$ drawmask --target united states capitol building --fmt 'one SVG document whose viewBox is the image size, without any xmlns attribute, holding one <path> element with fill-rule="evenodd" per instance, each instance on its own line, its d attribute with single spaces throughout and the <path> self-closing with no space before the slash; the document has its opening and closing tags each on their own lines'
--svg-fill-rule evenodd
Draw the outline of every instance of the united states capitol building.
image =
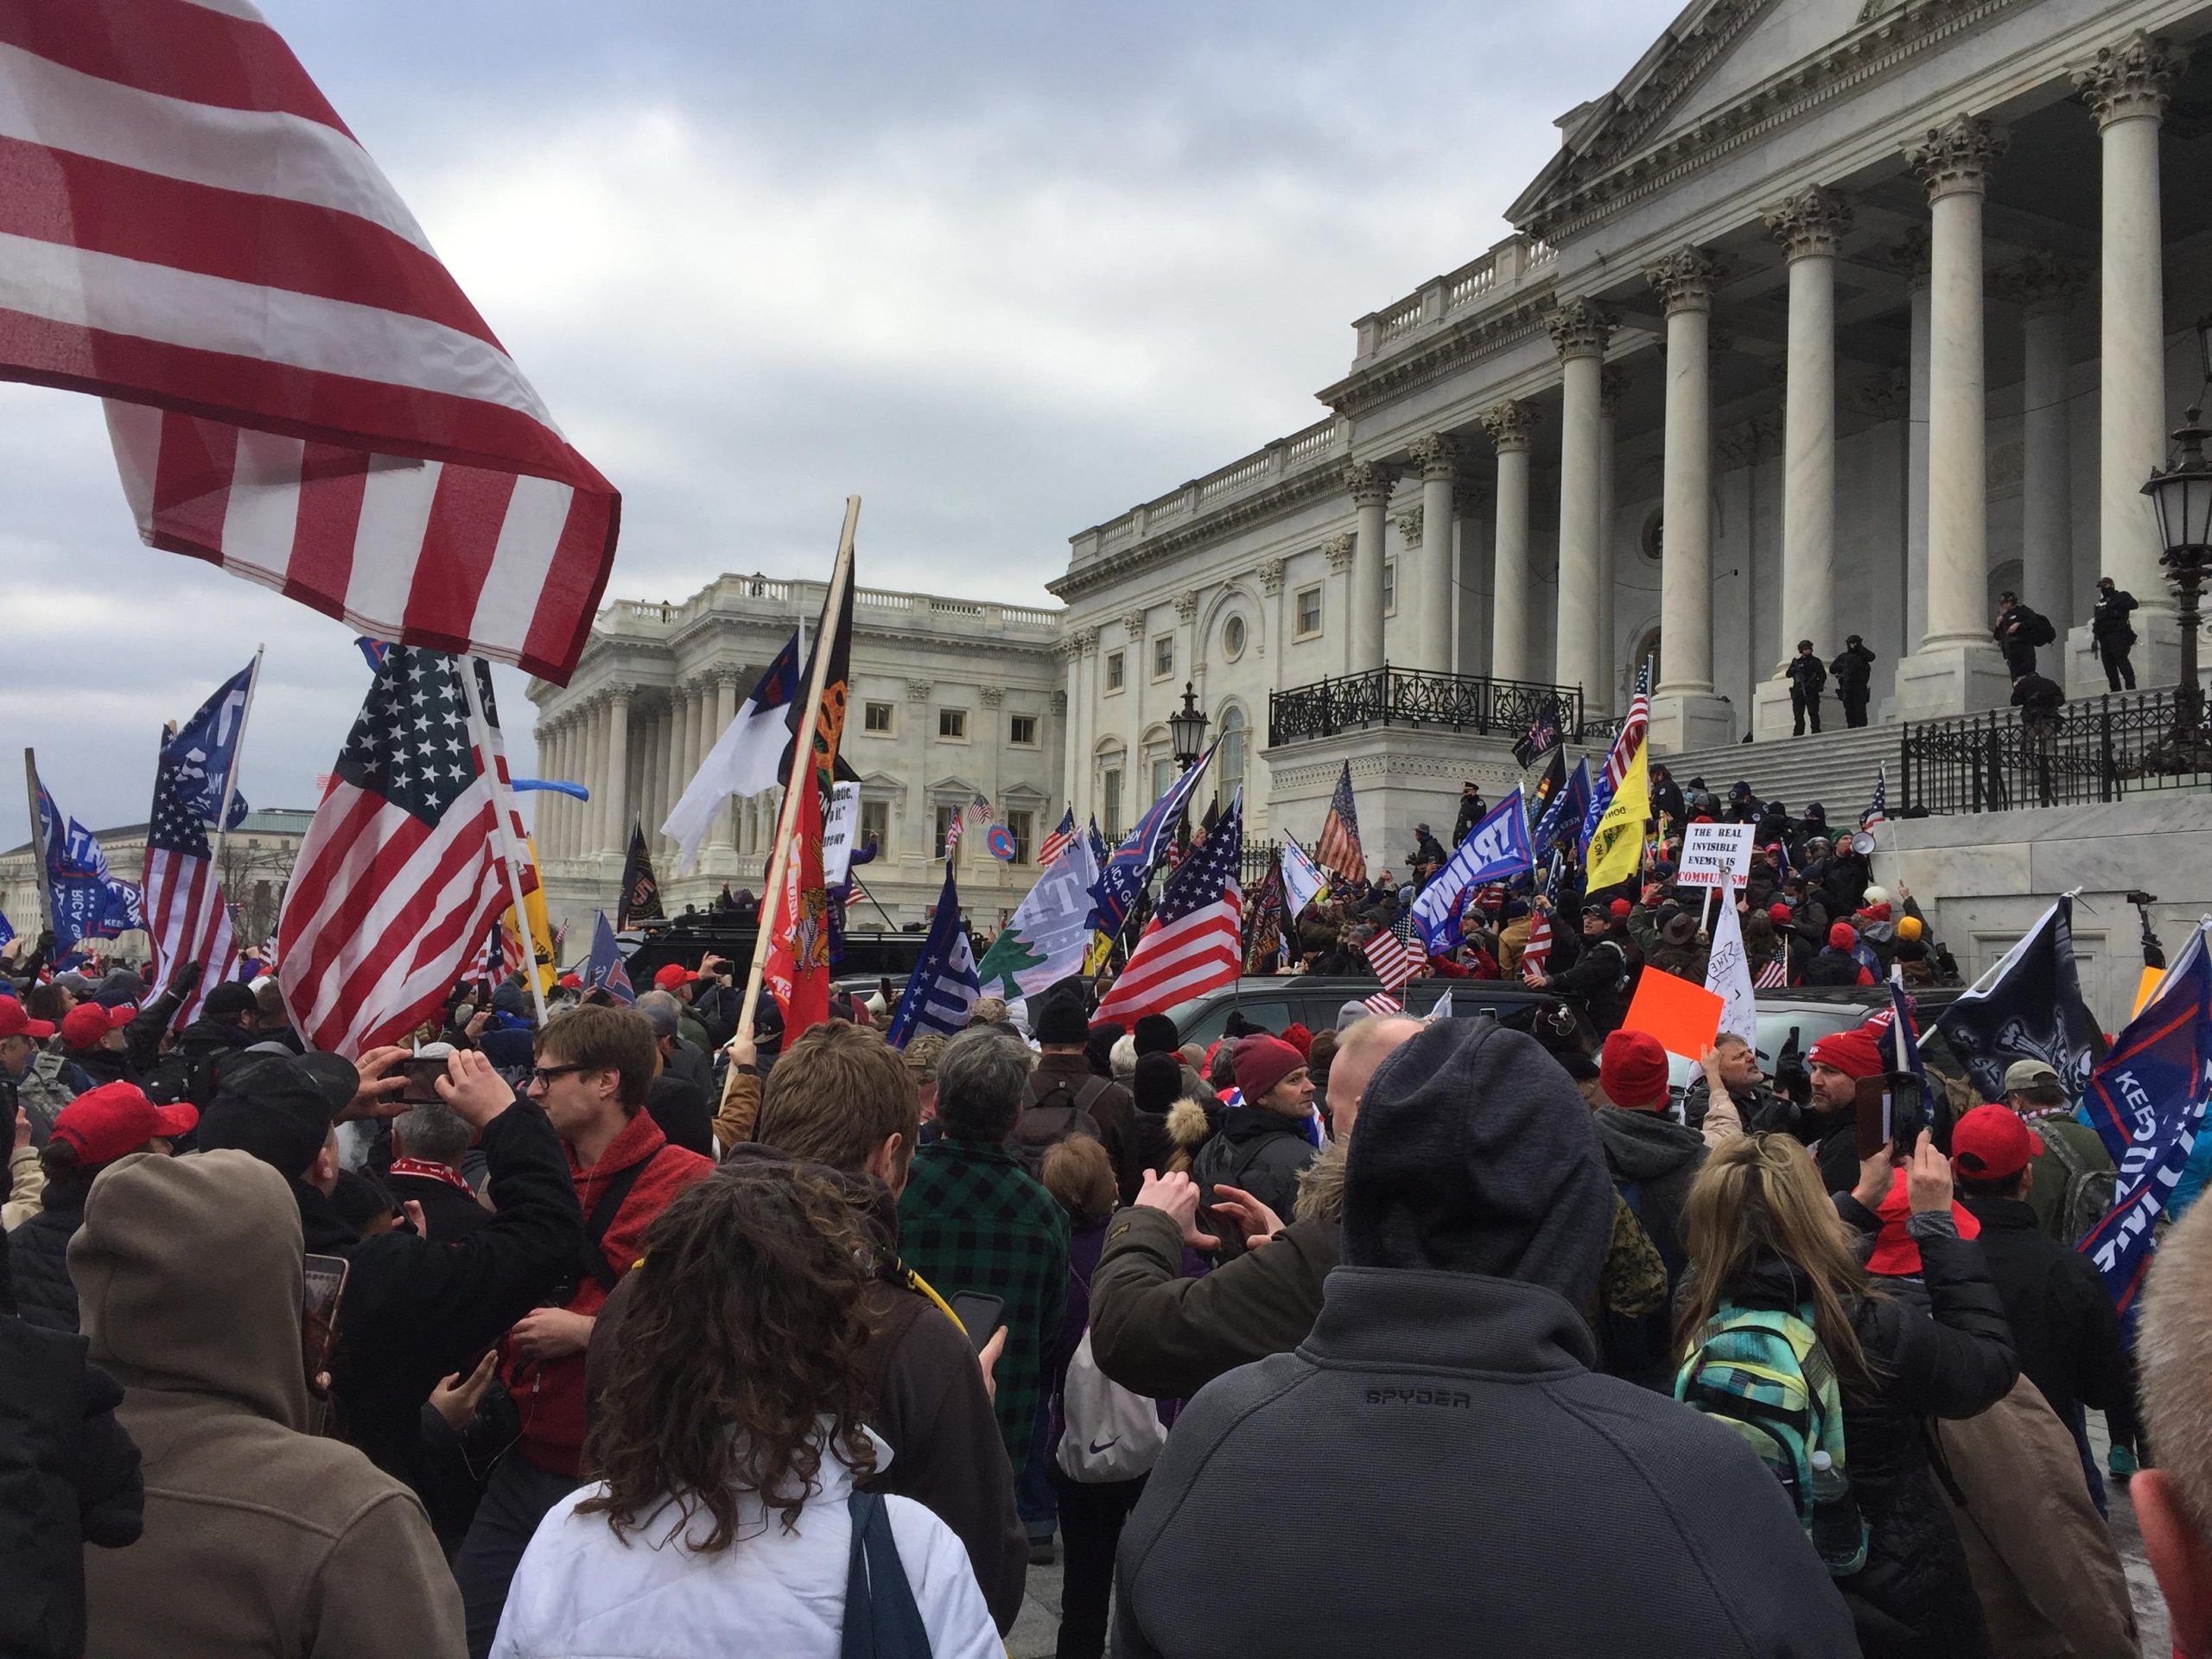
<svg viewBox="0 0 2212 1659">
<path fill-rule="evenodd" d="M 2085 625 L 2101 574 L 2137 596 L 2135 669 L 2145 690 L 2177 682 L 2180 637 L 2145 482 L 2206 376 L 2193 321 L 2212 305 L 2212 48 L 2191 56 L 2212 7 L 2156 0 L 1693 0 L 1618 84 L 1560 117 L 1557 154 L 1504 210 L 1512 236 L 1357 320 L 1347 373 L 1317 393 L 1324 416 L 1073 537 L 1054 612 L 904 594 L 863 597 L 848 747 L 885 853 L 868 884 L 903 922 L 934 899 L 945 808 L 982 792 L 1035 842 L 1066 808 L 1123 827 L 1175 770 L 1166 721 L 1189 683 L 1222 743 L 1222 789 L 1246 784 L 1252 834 L 1313 837 L 1340 766 L 1351 764 L 1370 845 L 1396 859 L 1418 819 L 1447 828 L 1461 779 L 1510 787 L 1510 742 L 1553 697 L 1599 748 L 1643 662 L 1653 661 L 1652 738 L 1678 766 L 1854 817 L 1879 765 L 1936 813 L 1885 832 L 1890 874 L 1942 899 L 1966 964 L 1999 952 L 2050 893 L 2185 883 L 2176 869 L 2212 870 L 2203 789 L 2123 785 L 2104 705 L 2106 785 L 2044 807 L 1993 777 L 1908 779 L 1901 732 L 1974 733 L 1961 717 L 2005 707 L 2012 690 L 1989 627 L 2006 588 L 2058 625 L 2042 670 L 2078 699 L 2106 690 Z M 536 684 L 542 767 L 594 785 L 593 804 L 554 804 L 539 832 L 557 910 L 609 904 L 630 817 L 655 819 L 819 588 L 730 575 L 681 604 L 610 604 L 569 688 Z M 1873 727 L 1792 741 L 1784 664 L 1802 638 L 1831 658 L 1856 633 L 1873 652 Z M 768 803 L 740 804 L 685 898 L 760 869 Z M 1001 864 L 963 848 L 963 899 L 982 922 L 1019 899 L 1034 868 Z M 2133 915 L 2081 918 L 2083 952 L 2130 957 Z M 2212 906 L 2212 880 L 2161 894 L 2177 920 Z"/>
</svg>

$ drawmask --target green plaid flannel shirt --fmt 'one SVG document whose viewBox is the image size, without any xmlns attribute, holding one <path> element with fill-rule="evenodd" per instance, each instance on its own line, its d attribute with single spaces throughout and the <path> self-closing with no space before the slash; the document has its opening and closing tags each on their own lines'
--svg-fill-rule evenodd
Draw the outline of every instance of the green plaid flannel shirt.
<svg viewBox="0 0 2212 1659">
<path fill-rule="evenodd" d="M 899 1205 L 900 1258 L 948 1300 L 961 1291 L 995 1295 L 1004 1300 L 1007 1344 L 995 1370 L 996 1414 L 1016 1475 L 1025 1467 L 1043 1397 L 1047 1363 L 1058 1338 L 1068 1294 L 1069 1224 L 1058 1202 L 1002 1148 L 944 1140 L 917 1150 Z"/>
</svg>

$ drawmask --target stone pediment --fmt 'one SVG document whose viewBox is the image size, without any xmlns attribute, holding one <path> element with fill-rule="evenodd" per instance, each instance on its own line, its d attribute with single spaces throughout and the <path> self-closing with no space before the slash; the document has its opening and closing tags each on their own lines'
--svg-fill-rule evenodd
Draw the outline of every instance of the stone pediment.
<svg viewBox="0 0 2212 1659">
<path fill-rule="evenodd" d="M 1834 75 L 1839 44 L 1866 31 L 1870 20 L 1882 16 L 1882 29 L 1901 35 L 1915 32 L 1933 9 L 1957 9 L 1958 0 L 1693 0 L 1612 91 L 1561 118 L 1562 148 L 1510 210 L 1507 218 L 1524 232 L 1552 237 L 1586 207 L 1593 182 L 1651 167 L 1675 165 L 1724 128 L 1738 129 L 1751 112 L 1792 101 L 1810 85 Z"/>
</svg>

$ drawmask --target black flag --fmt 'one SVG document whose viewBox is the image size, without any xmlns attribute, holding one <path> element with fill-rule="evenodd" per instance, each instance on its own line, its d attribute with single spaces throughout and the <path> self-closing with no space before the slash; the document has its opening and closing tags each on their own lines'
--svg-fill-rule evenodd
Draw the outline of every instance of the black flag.
<svg viewBox="0 0 2212 1659">
<path fill-rule="evenodd" d="M 658 881 L 651 863 L 641 825 L 634 823 L 618 899 L 617 929 L 625 929 L 639 921 L 664 919 Z"/>
<path fill-rule="evenodd" d="M 1937 1017 L 1936 1027 L 1964 1066 L 1982 1101 L 2002 1103 L 2004 1073 L 2011 1064 L 2024 1059 L 2041 1060 L 2057 1072 L 2070 1098 L 2078 1102 L 2086 1090 L 2093 1067 L 2106 1052 L 2102 1032 L 2082 998 L 2070 934 L 2070 900 L 2063 897 L 1999 963 Z"/>
</svg>

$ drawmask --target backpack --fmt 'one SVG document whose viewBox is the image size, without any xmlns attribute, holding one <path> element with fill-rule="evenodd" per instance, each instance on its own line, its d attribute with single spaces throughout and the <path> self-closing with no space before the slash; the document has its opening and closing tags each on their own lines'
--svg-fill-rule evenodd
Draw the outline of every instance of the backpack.
<svg viewBox="0 0 2212 1659">
<path fill-rule="evenodd" d="M 2046 1149 L 2054 1154 L 2068 1173 L 2057 1214 L 2058 1242 L 2071 1247 L 2108 1214 L 2117 1198 L 2117 1170 L 2091 1168 L 2060 1134 L 2040 1136 Z"/>
<path fill-rule="evenodd" d="M 1825 1451 L 1839 1472 L 1846 1469 L 1842 1408 L 1834 1368 L 1814 1329 L 1809 1306 L 1801 1305 L 1795 1313 L 1750 1309 L 1724 1301 L 1700 1333 L 1675 1379 L 1674 1397 L 1737 1430 L 1780 1481 L 1796 1507 L 1809 1539 L 1813 1534 L 1812 1455 Z M 1846 1577 L 1865 1566 L 1866 1530 L 1861 1516 L 1854 1559 L 1827 1563 L 1832 1577 Z"/>
<path fill-rule="evenodd" d="M 2044 614 L 2029 610 L 2018 630 L 2018 637 L 2030 645 L 2039 647 L 2051 645 L 2056 638 L 2054 626 Z"/>
<path fill-rule="evenodd" d="M 1090 1331 L 1086 1330 L 1070 1363 L 1062 1395 L 1064 1426 L 1054 1457 L 1061 1473 L 1080 1484 L 1132 1481 L 1150 1472 L 1168 1438 L 1154 1402 L 1135 1394 L 1105 1376 L 1095 1363 Z"/>
<path fill-rule="evenodd" d="M 1071 1091 L 1065 1078 L 1056 1079 L 1042 1096 L 1032 1096 L 1034 1083 L 1025 1088 L 1022 1109 L 1006 1150 L 1033 1178 L 1039 1177 L 1044 1154 L 1050 1147 L 1078 1134 L 1103 1142 L 1102 1128 L 1087 1109 L 1110 1084 L 1110 1080 L 1093 1076 L 1085 1079 L 1078 1090 Z M 1065 1103 L 1052 1104 L 1057 1096 Z"/>
</svg>

